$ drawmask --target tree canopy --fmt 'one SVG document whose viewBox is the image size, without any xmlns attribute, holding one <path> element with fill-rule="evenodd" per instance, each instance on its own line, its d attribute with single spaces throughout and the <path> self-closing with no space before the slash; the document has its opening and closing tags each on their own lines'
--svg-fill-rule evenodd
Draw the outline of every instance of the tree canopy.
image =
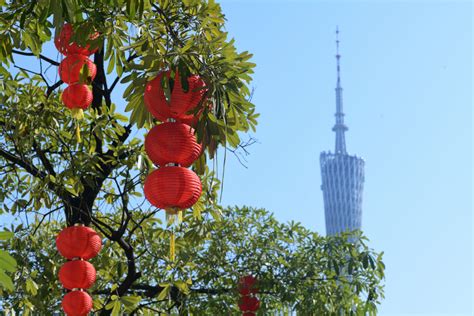
<svg viewBox="0 0 474 316">
<path fill-rule="evenodd" d="M 256 127 L 258 115 L 251 101 L 250 78 L 254 64 L 250 62 L 251 54 L 237 51 L 233 40 L 228 39 L 220 6 L 213 1 L 193 0 L 174 1 L 126 0 L 90 1 L 74 0 L 0 1 L 0 203 L 7 229 L 15 236 L 2 242 L 13 258 L 4 251 L 0 251 L 0 280 L 3 310 L 48 315 L 58 311 L 63 291 L 57 280 L 57 270 L 64 261 L 54 248 L 54 238 L 63 227 L 79 222 L 92 226 L 102 235 L 104 246 L 100 255 L 92 261 L 98 272 L 98 281 L 90 291 L 94 299 L 94 311 L 99 315 L 176 313 L 187 314 L 238 314 L 236 282 L 241 274 L 253 274 L 258 278 L 262 303 L 261 313 L 285 309 L 318 315 L 350 311 L 354 314 L 374 312 L 383 292 L 381 284 L 384 269 L 381 256 L 366 247 L 363 236 L 355 242 L 344 237 L 323 238 L 295 223 L 279 224 L 268 212 L 245 207 L 222 209 L 217 202 L 221 183 L 215 172 L 217 149 L 236 151 L 246 146 L 239 138 Z M 159 216 L 163 211 L 150 206 L 142 196 L 143 179 L 154 167 L 144 153 L 142 133 L 156 123 L 144 107 L 143 96 L 145 84 L 163 70 L 179 71 L 180 75 L 199 74 L 206 84 L 206 103 L 196 127 L 197 138 L 206 150 L 192 167 L 203 183 L 203 195 L 194 207 L 166 220 Z M 62 81 L 54 75 L 61 58 L 46 55 L 44 49 L 58 33 L 65 21 L 74 26 L 74 41 L 84 44 L 97 31 L 99 36 L 88 43 L 99 50 L 92 56 L 97 68 L 97 75 L 91 83 L 94 101 L 81 120 L 76 120 L 61 102 Z M 176 236 L 176 257 L 170 254 L 170 235 Z M 114 97 L 113 93 L 120 84 L 124 87 L 123 97 Z M 19 57 L 31 59 L 20 64 Z M 0 240 L 10 237 L 8 231 Z"/>
</svg>

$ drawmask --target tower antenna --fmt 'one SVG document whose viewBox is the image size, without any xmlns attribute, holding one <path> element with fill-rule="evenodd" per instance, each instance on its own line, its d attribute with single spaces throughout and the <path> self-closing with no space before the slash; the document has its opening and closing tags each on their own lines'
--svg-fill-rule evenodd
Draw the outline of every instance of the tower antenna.
<svg viewBox="0 0 474 316">
<path fill-rule="evenodd" d="M 341 56 L 339 50 L 339 42 L 340 44 L 339 35 L 339 29 L 340 28 L 336 27 L 336 49 L 337 71 L 337 83 L 335 91 L 336 91 L 336 112 L 335 116 L 336 118 L 336 122 L 332 130 L 336 133 L 336 139 L 335 150 L 336 154 L 346 154 L 345 131 L 349 130 L 344 123 L 343 102 L 342 91 L 340 76 L 340 60 Z"/>
</svg>

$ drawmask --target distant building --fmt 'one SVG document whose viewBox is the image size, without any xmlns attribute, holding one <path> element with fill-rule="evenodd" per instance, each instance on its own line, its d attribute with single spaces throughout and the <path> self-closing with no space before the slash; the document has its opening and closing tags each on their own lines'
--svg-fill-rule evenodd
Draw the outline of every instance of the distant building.
<svg viewBox="0 0 474 316">
<path fill-rule="evenodd" d="M 336 55 L 337 65 L 336 108 L 336 122 L 332 130 L 336 133 L 335 152 L 322 152 L 320 156 L 320 161 L 322 181 L 322 187 L 325 213 L 326 231 L 326 235 L 332 235 L 361 228 L 362 216 L 362 198 L 364 179 L 364 160 L 359 157 L 349 155 L 346 150 L 345 133 L 348 129 L 344 123 L 343 102 L 342 96 L 343 92 L 341 85 L 340 74 L 339 31 L 336 29 L 336 41 L 337 51 Z"/>
</svg>

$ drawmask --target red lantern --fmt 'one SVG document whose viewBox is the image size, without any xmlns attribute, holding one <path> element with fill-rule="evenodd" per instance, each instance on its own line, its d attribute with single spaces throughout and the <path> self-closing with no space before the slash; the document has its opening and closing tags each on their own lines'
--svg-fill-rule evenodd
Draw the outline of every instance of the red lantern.
<svg viewBox="0 0 474 316">
<path fill-rule="evenodd" d="M 66 23 L 62 28 L 58 37 L 55 38 L 54 42 L 57 49 L 60 52 L 64 55 L 78 54 L 88 56 L 96 52 L 97 48 L 93 50 L 90 50 L 90 45 L 86 45 L 86 47 L 83 47 L 73 42 L 71 42 L 71 38 L 73 34 L 73 29 L 70 23 Z M 92 40 L 96 39 L 100 35 L 96 32 L 89 38 Z"/>
<path fill-rule="evenodd" d="M 250 275 L 246 275 L 246 276 L 241 277 L 239 281 L 239 292 L 241 295 L 245 295 L 254 294 L 258 292 L 258 290 L 256 287 L 257 280 L 254 276 Z"/>
<path fill-rule="evenodd" d="M 257 297 L 253 296 L 244 296 L 241 298 L 241 302 L 239 303 L 239 307 L 241 311 L 250 311 L 252 312 L 257 311 L 260 306 L 260 302 Z"/>
<path fill-rule="evenodd" d="M 161 73 L 154 79 L 148 82 L 145 88 L 144 100 L 148 110 L 154 117 L 163 122 L 170 118 L 189 123 L 194 121 L 195 115 L 187 113 L 195 109 L 201 100 L 205 92 L 205 89 L 201 89 L 205 86 L 204 82 L 199 76 L 195 75 L 188 77 L 188 84 L 189 88 L 187 92 L 184 92 L 178 72 L 174 79 L 174 83 L 169 102 L 166 101 L 165 94 L 162 85 L 163 74 L 170 78 L 170 72 Z"/>
<path fill-rule="evenodd" d="M 256 283 L 256 279 L 255 277 L 251 275 L 247 275 L 240 278 L 239 282 L 239 286 L 242 287 L 251 287 L 255 285 Z"/>
<path fill-rule="evenodd" d="M 96 279 L 96 271 L 93 265 L 87 261 L 79 260 L 75 260 L 64 263 L 59 272 L 59 281 L 63 284 L 64 288 L 71 290 L 75 288 L 86 289 L 90 288 L 94 283 Z"/>
<path fill-rule="evenodd" d="M 70 109 L 76 108 L 85 109 L 91 105 L 93 99 L 93 95 L 91 90 L 88 85 L 84 84 L 71 84 L 63 91 L 62 98 L 63 103 Z"/>
<path fill-rule="evenodd" d="M 69 84 L 78 83 L 80 79 L 80 74 L 82 69 L 85 64 L 89 72 L 87 76 L 91 81 L 95 78 L 97 70 L 96 66 L 88 57 L 83 55 L 76 54 L 67 56 L 64 60 L 62 60 L 59 66 L 59 74 L 62 81 Z"/>
<path fill-rule="evenodd" d="M 192 171 L 186 168 L 174 166 L 170 166 L 168 167 L 162 167 L 149 174 L 145 181 L 144 188 L 145 196 L 151 204 L 159 208 L 166 209 L 170 209 L 174 208 L 183 209 L 189 208 L 197 202 L 201 194 L 202 188 L 201 182 L 198 176 Z"/>
<path fill-rule="evenodd" d="M 145 139 L 145 150 L 148 156 L 153 162 L 156 165 L 163 166 L 169 163 L 176 163 L 184 167 L 188 167 L 198 158 L 201 153 L 201 145 L 196 142 L 196 138 L 194 134 L 194 130 L 189 126 L 185 124 L 176 122 L 166 122 L 152 128 L 149 132 Z"/>
<path fill-rule="evenodd" d="M 57 248 L 61 255 L 67 259 L 80 258 L 87 260 L 96 256 L 99 252 L 102 246 L 100 237 L 92 228 L 84 226 L 71 226 L 62 230 L 58 235 L 56 241 Z"/>
<path fill-rule="evenodd" d="M 73 291 L 66 294 L 63 299 L 62 303 L 62 307 L 65 312 L 68 316 L 84 316 L 88 314 L 92 309 L 93 303 L 92 299 L 88 293 L 83 291 Z"/>
<path fill-rule="evenodd" d="M 253 286 L 245 285 L 243 285 L 239 287 L 239 293 L 244 296 L 247 295 L 254 294 L 258 293 L 258 288 L 257 288 Z"/>
</svg>

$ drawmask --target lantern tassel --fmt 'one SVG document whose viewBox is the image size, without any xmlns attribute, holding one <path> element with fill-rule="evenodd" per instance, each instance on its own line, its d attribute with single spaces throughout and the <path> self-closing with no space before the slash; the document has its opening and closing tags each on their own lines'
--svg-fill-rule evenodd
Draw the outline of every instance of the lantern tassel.
<svg viewBox="0 0 474 316">
<path fill-rule="evenodd" d="M 170 239 L 170 260 L 173 261 L 175 260 L 175 236 L 174 232 L 171 232 Z"/>
<path fill-rule="evenodd" d="M 71 113 L 72 117 L 78 120 L 82 120 L 84 117 L 84 113 L 83 109 L 79 108 L 73 108 L 72 110 L 71 108 Z"/>
<path fill-rule="evenodd" d="M 76 124 L 76 129 L 75 131 L 77 142 L 80 143 L 82 142 L 80 128 L 79 124 Z"/>
</svg>

